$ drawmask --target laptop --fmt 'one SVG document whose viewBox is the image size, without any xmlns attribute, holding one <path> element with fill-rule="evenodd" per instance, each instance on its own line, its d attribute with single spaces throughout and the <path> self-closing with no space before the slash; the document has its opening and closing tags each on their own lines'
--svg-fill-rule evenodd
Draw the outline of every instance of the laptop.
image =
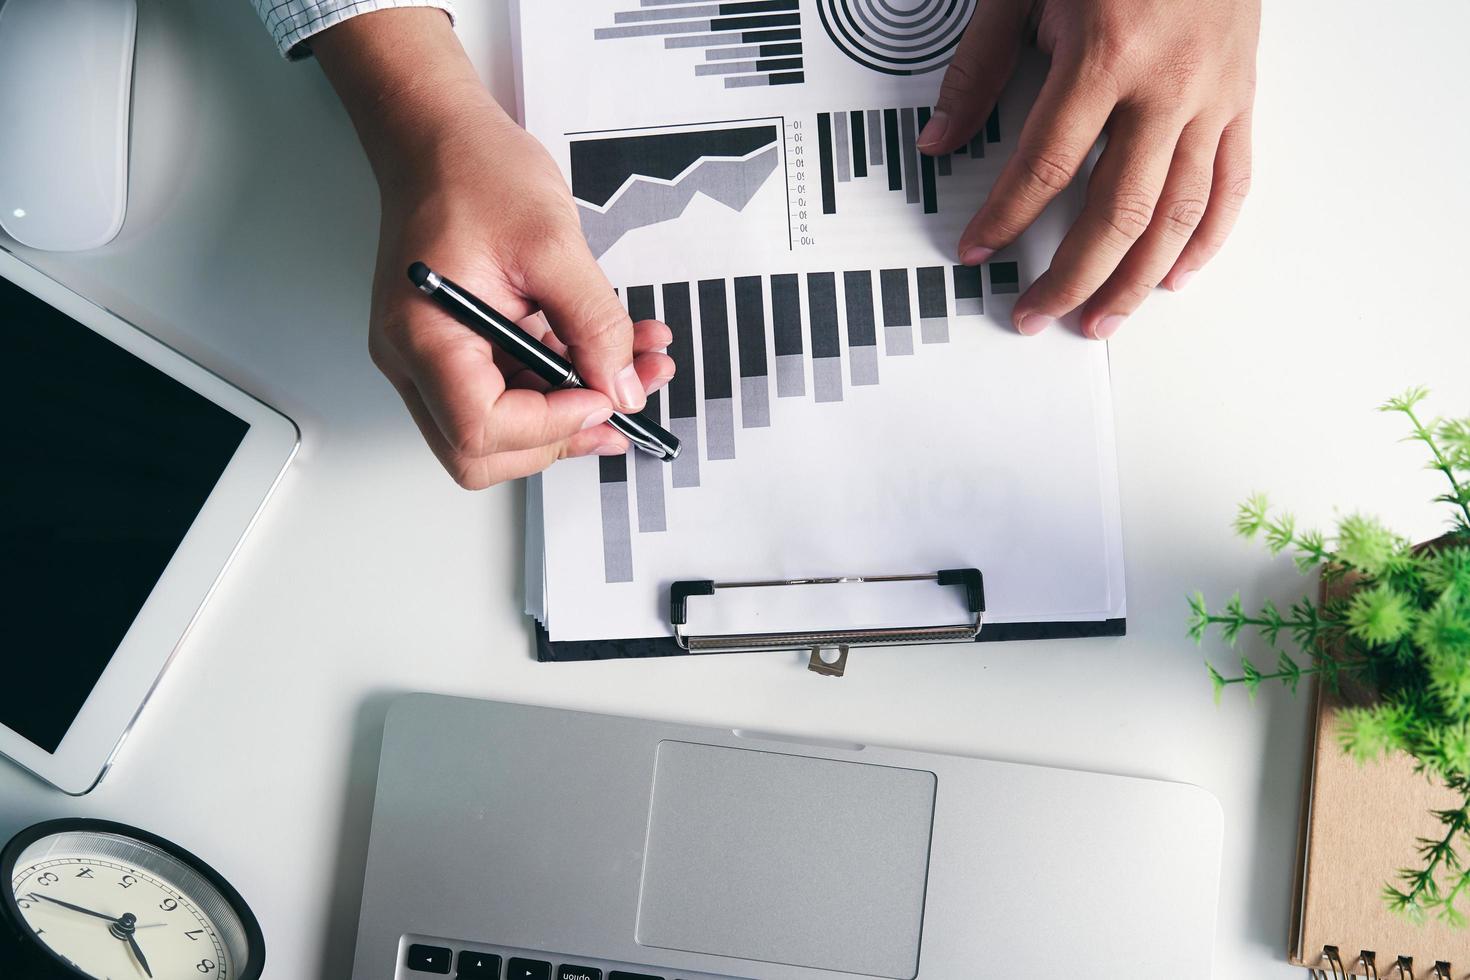
<svg viewBox="0 0 1470 980">
<path fill-rule="evenodd" d="M 892 980 L 1095 975 L 1161 978 L 1208 976 L 1216 914 L 1222 816 L 1212 795 L 1188 785 L 753 732 L 702 727 L 416 693 L 392 704 L 385 730 L 353 972 L 353 980 L 424 980 L 437 976 L 502 980 L 681 980 L 728 977 L 794 980 L 864 976 Z"/>
</svg>

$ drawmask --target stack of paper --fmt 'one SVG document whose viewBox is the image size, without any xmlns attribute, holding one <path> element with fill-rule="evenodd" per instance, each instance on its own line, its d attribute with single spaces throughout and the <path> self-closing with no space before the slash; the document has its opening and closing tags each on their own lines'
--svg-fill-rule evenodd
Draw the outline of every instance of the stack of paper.
<svg viewBox="0 0 1470 980">
<path fill-rule="evenodd" d="M 685 443 L 672 465 L 641 455 L 561 462 L 529 486 L 526 607 L 556 642 L 669 636 L 667 586 L 679 579 L 737 580 L 916 572 L 974 565 L 985 573 L 989 623 L 1100 623 L 1124 616 L 1123 562 L 1106 346 L 1061 327 L 1027 339 L 1008 325 L 1013 300 L 1047 265 L 1076 207 L 1072 197 L 1057 202 L 1019 244 L 977 269 L 954 264 L 957 240 L 1011 151 L 1043 72 L 1030 63 L 964 151 L 929 159 L 914 146 L 970 3 L 920 3 L 892 25 L 853 29 L 847 5 L 811 0 L 732 4 L 633 0 L 588 0 L 572 18 L 558 4 L 522 3 L 517 17 L 524 120 L 564 168 L 592 248 L 633 315 L 669 323 L 678 375 L 648 410 Z M 965 619 L 956 594 L 932 587 L 810 592 L 761 589 L 756 599 L 701 610 L 695 632 L 948 624 Z"/>
</svg>

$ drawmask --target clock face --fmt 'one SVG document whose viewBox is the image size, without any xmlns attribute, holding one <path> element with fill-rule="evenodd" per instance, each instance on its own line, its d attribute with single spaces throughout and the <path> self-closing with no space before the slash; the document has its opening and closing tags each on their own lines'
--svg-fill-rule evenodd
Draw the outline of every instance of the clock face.
<svg viewBox="0 0 1470 980">
<path fill-rule="evenodd" d="M 105 980 L 234 980 L 244 972 L 247 955 L 243 925 L 228 902 L 206 879 L 171 854 L 141 841 L 109 833 L 70 832 L 36 841 L 24 850 L 10 871 L 12 895 L 24 927 L 38 943 L 85 976 Z"/>
</svg>

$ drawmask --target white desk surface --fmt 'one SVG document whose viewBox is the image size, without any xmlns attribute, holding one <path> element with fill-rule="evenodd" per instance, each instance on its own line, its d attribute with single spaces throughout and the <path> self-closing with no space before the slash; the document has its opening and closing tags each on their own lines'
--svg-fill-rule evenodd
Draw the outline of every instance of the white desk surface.
<svg viewBox="0 0 1470 980">
<path fill-rule="evenodd" d="M 366 353 L 365 332 L 378 217 L 374 184 L 342 109 L 314 64 L 282 64 L 246 2 L 142 0 L 134 113 L 130 215 L 120 238 L 97 253 L 24 257 L 286 411 L 304 430 L 302 452 L 100 789 L 74 801 L 0 762 L 0 839 L 32 821 L 66 815 L 100 815 L 148 827 L 197 851 L 234 881 L 260 916 L 269 945 L 267 978 L 347 977 L 350 967 L 384 707 L 398 691 L 427 690 L 734 727 L 746 727 L 1193 782 L 1217 794 L 1226 814 L 1223 881 L 1213 966 L 1216 979 L 1299 977 L 1284 962 L 1307 703 L 1278 689 L 1213 705 L 1200 653 L 1184 636 L 1186 592 L 1291 602 L 1304 587 L 1289 565 L 1230 535 L 1234 504 L 1257 488 L 1323 522 L 1339 507 L 1379 513 L 1418 537 L 1437 533 L 1440 516 L 1427 502 L 1439 487 L 1377 402 L 1415 382 L 1434 386 L 1441 411 L 1470 411 L 1470 321 L 1463 306 L 1465 220 L 1470 214 L 1470 183 L 1459 177 L 1469 146 L 1470 77 L 1460 69 L 1470 7 L 1450 0 L 1416 6 L 1411 17 L 1374 1 L 1268 4 L 1261 51 L 1255 191 L 1231 244 L 1182 296 L 1157 295 L 1112 345 L 1131 617 L 1128 638 L 859 653 L 841 681 L 810 675 L 794 653 L 566 665 L 536 664 L 521 607 L 521 489 L 464 493 L 442 473 Z M 463 39 L 498 95 L 512 92 L 504 0 L 461 2 Z"/>
</svg>

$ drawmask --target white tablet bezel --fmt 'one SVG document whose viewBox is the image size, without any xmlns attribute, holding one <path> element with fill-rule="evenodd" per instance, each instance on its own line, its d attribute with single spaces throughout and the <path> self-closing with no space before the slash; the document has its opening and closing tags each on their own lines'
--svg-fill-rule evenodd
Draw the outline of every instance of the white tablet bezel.
<svg viewBox="0 0 1470 980">
<path fill-rule="evenodd" d="M 145 702 L 295 453 L 299 443 L 299 431 L 291 420 L 116 316 L 91 303 L 16 258 L 0 244 L 0 276 L 245 421 L 249 426 L 245 437 L 56 750 L 51 754 L 0 723 L 0 753 L 69 794 L 82 795 L 99 783 Z"/>
</svg>

